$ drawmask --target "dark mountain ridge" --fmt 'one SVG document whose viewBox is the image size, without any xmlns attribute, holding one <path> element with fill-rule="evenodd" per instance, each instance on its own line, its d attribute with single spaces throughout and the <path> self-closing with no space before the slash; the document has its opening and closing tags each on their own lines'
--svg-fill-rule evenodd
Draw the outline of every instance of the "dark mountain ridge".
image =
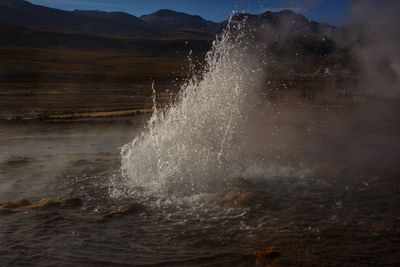
<svg viewBox="0 0 400 267">
<path fill-rule="evenodd" d="M 62 32 L 72 32 L 88 34 L 115 36 L 123 36 L 133 38 L 151 38 L 196 36 L 209 37 L 214 36 L 217 31 L 218 24 L 210 21 L 205 20 L 198 16 L 193 16 L 182 13 L 174 12 L 170 11 L 168 18 L 172 23 L 166 23 L 165 11 L 161 11 L 139 18 L 124 12 L 85 11 L 81 10 L 67 11 L 31 4 L 30 2 L 21 0 L 0 0 L 0 23 L 14 25 L 33 29 Z"/>
<path fill-rule="evenodd" d="M 211 46 L 212 40 L 230 23 L 233 27 L 241 22 L 253 37 L 252 45 L 258 49 L 258 53 L 264 56 L 266 61 L 282 63 L 278 66 L 274 66 L 270 72 L 277 71 L 281 73 L 294 72 L 286 69 L 280 70 L 280 66 L 289 67 L 300 73 L 304 68 L 304 62 L 309 62 L 308 67 L 313 66 L 307 73 L 314 72 L 318 69 L 325 69 L 325 66 L 340 63 L 339 69 L 348 65 L 351 60 L 349 52 L 353 43 L 360 43 L 361 36 L 358 31 L 363 27 L 338 27 L 310 20 L 302 15 L 289 10 L 282 10 L 278 12 L 267 11 L 259 15 L 242 13 L 234 14 L 229 20 L 219 23 L 206 20 L 201 17 L 165 9 L 146 15 L 138 17 L 122 12 L 108 12 L 93 10 L 81 10 L 67 11 L 35 5 L 23 0 L 0 0 L 0 46 L 17 46 L 42 48 L 62 48 L 102 50 L 120 50 L 151 55 L 173 54 L 191 50 L 204 54 Z M 167 40 L 177 40 L 177 42 L 167 42 Z"/>
<path fill-rule="evenodd" d="M 62 32 L 70 32 L 94 35 L 119 36 L 134 38 L 195 38 L 213 38 L 226 26 L 227 21 L 219 23 L 203 19 L 202 17 L 164 9 L 139 17 L 123 12 L 108 12 L 93 10 L 82 10 L 66 11 L 32 4 L 28 1 L 18 0 L 0 0 L 0 23 L 12 25 L 39 30 Z M 342 27 L 335 27 L 331 25 L 316 22 L 308 19 L 302 15 L 289 10 L 284 10 L 277 12 L 267 11 L 258 15 L 239 13 L 232 16 L 231 21 L 233 23 L 245 20 L 247 24 L 256 29 L 267 30 L 272 28 L 279 29 L 280 34 L 325 34 L 336 38 L 340 35 L 348 36 L 348 28 Z"/>
<path fill-rule="evenodd" d="M 139 26 L 146 27 L 145 23 L 137 17 L 127 13 L 123 12 L 109 12 L 94 10 L 74 10 L 73 13 L 82 16 L 98 19 L 106 19 L 111 21 L 115 23 L 119 23 L 122 25 L 134 25 Z"/>
<path fill-rule="evenodd" d="M 205 20 L 200 16 L 192 15 L 165 9 L 163 9 L 148 15 L 141 16 L 140 19 L 145 22 L 151 27 L 160 31 L 166 34 L 181 35 L 181 34 L 188 35 L 194 35 L 213 36 L 221 31 L 221 25 L 217 23 L 211 21 Z"/>
</svg>

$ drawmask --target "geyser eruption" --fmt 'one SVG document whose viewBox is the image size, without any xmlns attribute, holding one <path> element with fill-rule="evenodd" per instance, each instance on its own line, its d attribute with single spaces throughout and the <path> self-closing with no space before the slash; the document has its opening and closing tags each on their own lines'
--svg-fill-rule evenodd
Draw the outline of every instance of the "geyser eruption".
<svg viewBox="0 0 400 267">
<path fill-rule="evenodd" d="M 229 25 L 226 30 L 214 42 L 213 47 L 206 57 L 206 66 L 201 78 L 193 77 L 182 86 L 177 103 L 165 110 L 155 110 L 147 125 L 146 130 L 139 136 L 122 148 L 122 170 L 124 186 L 132 189 L 141 188 L 146 192 L 154 194 L 165 194 L 177 196 L 187 195 L 213 191 L 230 183 L 233 178 L 237 178 L 243 170 L 244 160 L 243 154 L 246 143 L 245 123 L 254 99 L 256 89 L 261 77 L 261 70 L 257 63 L 257 59 L 250 51 L 251 39 L 247 38 L 243 25 Z"/>
</svg>

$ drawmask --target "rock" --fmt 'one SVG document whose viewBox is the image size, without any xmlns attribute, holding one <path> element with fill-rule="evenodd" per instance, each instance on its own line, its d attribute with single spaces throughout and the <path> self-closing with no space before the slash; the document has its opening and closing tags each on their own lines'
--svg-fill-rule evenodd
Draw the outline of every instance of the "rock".
<svg viewBox="0 0 400 267">
<path fill-rule="evenodd" d="M 21 199 L 14 202 L 10 202 L 2 203 L 0 204 L 0 208 L 10 209 L 14 209 L 24 207 L 30 205 L 31 203 L 30 201 L 25 199 Z"/>
<path fill-rule="evenodd" d="M 240 187 L 235 187 L 228 190 L 211 198 L 208 202 L 210 204 L 217 205 L 221 206 L 225 208 L 236 208 L 262 206 L 269 202 L 269 201 L 263 192 L 252 192 Z"/>
<path fill-rule="evenodd" d="M 29 205 L 18 209 L 21 210 L 28 210 L 41 209 L 52 208 L 56 208 L 61 206 L 61 202 L 59 200 L 48 198 L 44 198 L 36 202 L 33 202 Z"/>
<path fill-rule="evenodd" d="M 32 161 L 32 158 L 26 157 L 13 156 L 0 160 L 0 167 L 14 167 L 29 163 L 30 162 Z"/>
<path fill-rule="evenodd" d="M 259 267 L 266 266 L 273 260 L 279 258 L 280 256 L 280 252 L 277 247 L 273 246 L 269 246 L 256 250 L 253 254 L 253 255 L 255 258 L 255 266 Z"/>
<path fill-rule="evenodd" d="M 23 212 L 33 210 L 39 210 L 55 208 L 74 208 L 78 207 L 82 205 L 82 200 L 78 198 L 60 199 L 44 198 L 35 202 L 31 202 L 28 200 L 24 199 L 13 202 L 0 203 L 1 214 L 8 214 L 18 212 Z"/>
<path fill-rule="evenodd" d="M 34 202 L 27 206 L 21 208 L 21 209 L 26 210 L 42 209 L 55 208 L 75 208 L 81 206 L 82 202 L 79 198 L 61 199 L 44 198 L 36 202 Z"/>
<path fill-rule="evenodd" d="M 109 212 L 102 215 L 101 218 L 103 220 L 109 219 L 114 217 L 116 216 L 120 216 L 134 213 L 141 209 L 142 207 L 142 206 L 136 203 L 130 203 L 122 205 L 121 205 L 113 209 Z"/>
</svg>

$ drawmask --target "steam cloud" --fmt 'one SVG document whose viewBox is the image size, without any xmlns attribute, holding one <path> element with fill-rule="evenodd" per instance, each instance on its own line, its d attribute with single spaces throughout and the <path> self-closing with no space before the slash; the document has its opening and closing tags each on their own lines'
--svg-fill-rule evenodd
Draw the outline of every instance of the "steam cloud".
<svg viewBox="0 0 400 267">
<path fill-rule="evenodd" d="M 391 97 L 400 97 L 400 29 L 398 26 L 400 23 L 400 2 L 395 0 L 386 1 L 358 0 L 352 6 L 350 10 L 350 21 L 363 21 L 363 36 L 361 44 L 355 48 L 355 52 L 360 64 L 359 83 L 361 92 Z"/>
</svg>

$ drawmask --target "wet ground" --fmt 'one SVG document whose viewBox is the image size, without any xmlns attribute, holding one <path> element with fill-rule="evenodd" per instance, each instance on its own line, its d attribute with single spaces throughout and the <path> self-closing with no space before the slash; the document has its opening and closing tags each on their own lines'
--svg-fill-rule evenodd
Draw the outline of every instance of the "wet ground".
<svg viewBox="0 0 400 267">
<path fill-rule="evenodd" d="M 338 107 L 313 105 L 310 113 L 310 107 L 283 109 L 279 106 L 279 116 L 274 116 L 274 131 L 269 131 L 271 120 L 265 123 L 265 129 L 254 133 L 254 140 L 266 140 L 265 145 L 249 153 L 248 157 L 264 158 L 245 171 L 244 176 L 217 194 L 203 194 L 179 198 L 142 197 L 139 193 L 127 198 L 113 198 L 111 180 L 119 175 L 119 147 L 130 141 L 143 127 L 144 117 L 134 117 L 126 119 L 61 123 L 47 122 L 4 122 L 0 124 L 0 204 L 25 198 L 36 205 L 0 211 L 0 266 L 262 266 L 400 266 L 400 167 L 397 163 L 400 153 L 400 123 L 397 103 L 391 105 L 375 103 L 348 109 Z M 79 198 L 83 204 L 76 206 L 36 204 L 42 198 L 61 200 Z M 265 247 L 273 247 L 276 254 L 258 257 L 254 252 Z"/>
</svg>

